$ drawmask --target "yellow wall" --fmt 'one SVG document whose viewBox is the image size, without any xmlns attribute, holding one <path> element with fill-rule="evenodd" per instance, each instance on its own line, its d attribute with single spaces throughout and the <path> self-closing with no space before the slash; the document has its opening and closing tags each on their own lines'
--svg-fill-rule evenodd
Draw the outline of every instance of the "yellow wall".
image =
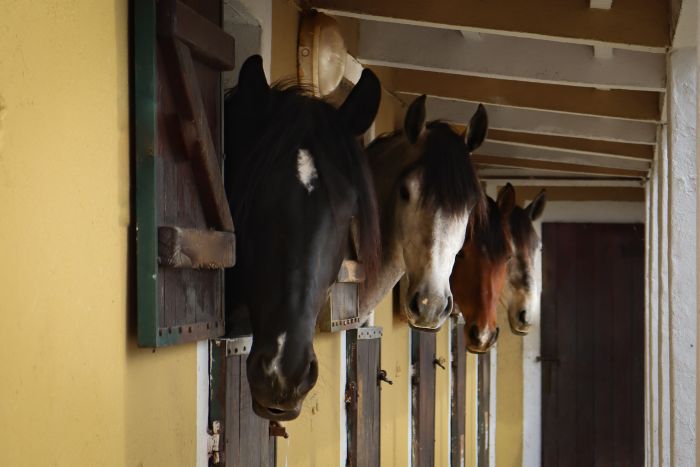
<svg viewBox="0 0 700 467">
<path fill-rule="evenodd" d="M 497 348 L 496 403 L 496 461 L 497 467 L 513 467 L 522 465 L 523 439 L 523 338 L 512 333 L 508 323 L 507 311 L 499 306 L 498 317 L 499 325 L 503 331 L 499 335 Z"/>
<path fill-rule="evenodd" d="M 127 244 L 129 220 L 129 125 L 127 1 L 57 1 L 30 2 L 5 0 L 0 15 L 0 139 L 0 287 L 0 340 L 3 349 L 0 355 L 0 466 L 192 466 L 195 456 L 196 353 L 193 344 L 160 351 L 139 350 L 127 335 Z"/>
</svg>

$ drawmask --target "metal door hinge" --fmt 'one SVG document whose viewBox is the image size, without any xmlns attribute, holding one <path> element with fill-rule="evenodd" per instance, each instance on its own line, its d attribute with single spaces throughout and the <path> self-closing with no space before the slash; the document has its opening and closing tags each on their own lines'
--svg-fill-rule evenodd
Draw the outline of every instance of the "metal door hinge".
<svg viewBox="0 0 700 467">
<path fill-rule="evenodd" d="M 220 450 L 221 429 L 221 425 L 220 421 L 212 421 L 212 427 L 208 430 L 207 441 L 207 448 L 208 456 L 211 460 L 211 464 L 220 464 L 223 460 L 223 454 Z"/>
</svg>

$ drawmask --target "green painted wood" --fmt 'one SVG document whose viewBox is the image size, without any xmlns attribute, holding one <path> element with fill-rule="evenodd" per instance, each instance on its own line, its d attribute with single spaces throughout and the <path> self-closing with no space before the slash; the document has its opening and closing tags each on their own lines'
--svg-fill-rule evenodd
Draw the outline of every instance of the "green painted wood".
<svg viewBox="0 0 700 467">
<path fill-rule="evenodd" d="M 134 97 L 136 180 L 136 200 L 137 314 L 138 342 L 140 346 L 158 347 L 158 302 L 157 293 L 158 255 L 156 184 L 156 108 L 157 104 L 156 37 L 156 2 L 152 0 L 140 0 L 132 3 L 134 28 L 133 52 L 134 62 Z"/>
</svg>

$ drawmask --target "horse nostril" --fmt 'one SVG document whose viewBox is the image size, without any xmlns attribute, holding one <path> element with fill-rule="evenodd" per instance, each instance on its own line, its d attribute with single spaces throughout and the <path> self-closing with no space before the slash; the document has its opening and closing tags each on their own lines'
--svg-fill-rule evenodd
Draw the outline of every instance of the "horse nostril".
<svg viewBox="0 0 700 467">
<path fill-rule="evenodd" d="M 521 310 L 518 314 L 518 318 L 521 324 L 527 324 L 527 314 L 526 310 Z"/>
<path fill-rule="evenodd" d="M 419 314 L 418 295 L 418 293 L 415 293 L 410 302 L 409 307 L 412 312 L 416 314 Z"/>
<path fill-rule="evenodd" d="M 451 295 L 447 297 L 447 304 L 444 310 L 445 314 L 449 314 L 448 315 L 452 312 L 453 306 L 453 299 Z"/>
<path fill-rule="evenodd" d="M 476 324 L 475 324 L 470 327 L 469 331 L 469 335 L 470 339 L 474 342 L 478 342 L 479 340 L 479 330 Z"/>
<path fill-rule="evenodd" d="M 316 359 L 314 359 L 310 361 L 309 366 L 308 378 L 310 382 L 315 382 L 318 376 L 318 363 Z"/>
</svg>

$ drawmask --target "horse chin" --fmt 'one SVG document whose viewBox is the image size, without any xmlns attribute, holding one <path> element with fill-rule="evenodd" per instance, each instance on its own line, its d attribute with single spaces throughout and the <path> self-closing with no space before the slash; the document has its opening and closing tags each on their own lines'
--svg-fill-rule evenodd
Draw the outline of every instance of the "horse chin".
<svg viewBox="0 0 700 467">
<path fill-rule="evenodd" d="M 292 409 L 285 409 L 262 407 L 253 396 L 252 401 L 253 412 L 260 417 L 274 421 L 288 421 L 296 419 L 299 415 L 301 410 L 301 403 L 298 403 L 297 406 Z"/>
<path fill-rule="evenodd" d="M 519 336 L 523 336 L 527 335 L 530 331 L 531 327 L 531 323 L 523 324 L 517 322 L 516 318 L 511 318 L 509 313 L 509 325 L 512 333 Z"/>
</svg>

